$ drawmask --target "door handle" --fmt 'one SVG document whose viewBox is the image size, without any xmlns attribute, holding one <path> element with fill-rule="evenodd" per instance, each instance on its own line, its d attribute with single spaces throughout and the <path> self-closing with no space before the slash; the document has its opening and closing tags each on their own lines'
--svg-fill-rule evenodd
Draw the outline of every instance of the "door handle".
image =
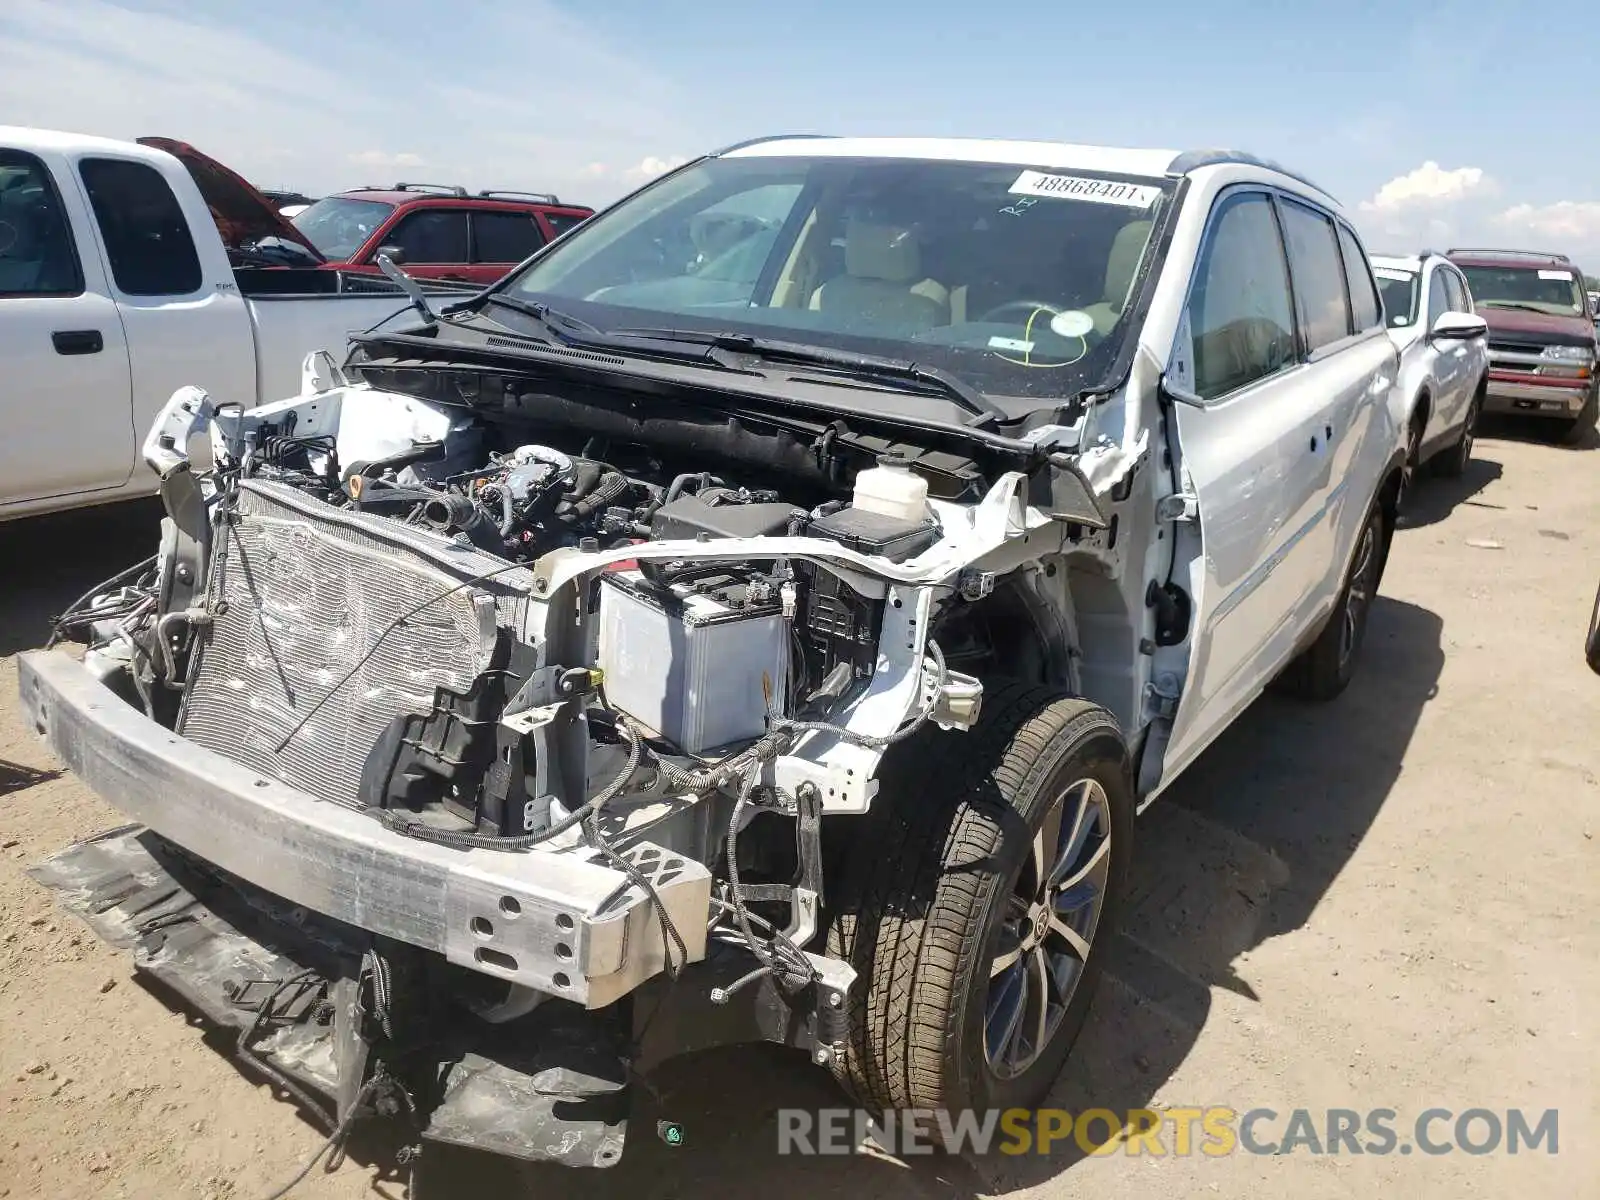
<svg viewBox="0 0 1600 1200">
<path fill-rule="evenodd" d="M 98 353 L 103 350 L 104 342 L 101 332 L 97 330 L 69 330 L 52 332 L 51 338 L 56 352 L 63 355 L 77 355 Z"/>
</svg>

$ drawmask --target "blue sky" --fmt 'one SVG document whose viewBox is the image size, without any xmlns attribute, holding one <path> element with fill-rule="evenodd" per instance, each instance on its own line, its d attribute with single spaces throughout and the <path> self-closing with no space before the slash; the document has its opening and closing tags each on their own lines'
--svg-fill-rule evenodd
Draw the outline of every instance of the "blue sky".
<svg viewBox="0 0 1600 1200">
<path fill-rule="evenodd" d="M 1276 158 L 1315 178 L 1345 202 L 1377 248 L 1466 241 L 1570 249 L 1600 274 L 1600 154 L 1592 147 L 1596 105 L 1581 52 L 1600 31 L 1592 4 L 1342 0 L 1338 5 L 1268 5 L 1225 0 L 1125 3 L 813 0 L 809 5 L 697 0 L 674 6 L 646 0 L 365 0 L 238 3 L 214 0 L 0 0 L 0 119 L 121 136 L 159 133 L 191 141 L 264 185 L 323 191 L 406 176 L 484 186 L 549 189 L 599 204 L 685 156 L 755 134 L 784 131 L 1025 137 L 1140 146 L 1235 146 Z M 1550 56 L 1542 62 L 1514 48 L 1532 36 Z"/>
</svg>

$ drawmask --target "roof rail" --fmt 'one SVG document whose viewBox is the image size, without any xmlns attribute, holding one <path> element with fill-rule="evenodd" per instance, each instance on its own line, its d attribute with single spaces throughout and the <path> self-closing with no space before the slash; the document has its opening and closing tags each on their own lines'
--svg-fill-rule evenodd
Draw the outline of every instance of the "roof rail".
<svg viewBox="0 0 1600 1200">
<path fill-rule="evenodd" d="M 1452 247 L 1446 253 L 1451 255 L 1460 254 L 1469 255 L 1474 254 L 1521 258 L 1536 260 L 1550 260 L 1571 263 L 1570 258 L 1565 254 L 1549 252 L 1495 248 L 1473 247 Z"/>
<path fill-rule="evenodd" d="M 486 190 L 479 191 L 477 195 L 482 198 L 495 198 L 500 197 L 525 199 L 555 205 L 562 203 L 555 194 L 508 190 Z"/>
<path fill-rule="evenodd" d="M 459 197 L 465 197 L 469 194 L 466 189 L 458 185 L 441 185 L 425 183 L 415 183 L 397 182 L 391 190 L 400 191 L 435 191 Z"/>
<path fill-rule="evenodd" d="M 1273 171 L 1292 179 L 1320 193 L 1337 204 L 1337 200 L 1332 193 L 1303 175 L 1289 169 L 1274 161 L 1246 152 L 1223 149 L 1202 149 L 1182 153 L 1173 159 L 1166 170 L 1169 176 L 1181 176 L 1205 166 L 1234 164 L 1252 166 Z"/>
<path fill-rule="evenodd" d="M 724 147 L 710 153 L 707 157 L 718 157 L 735 151 L 764 143 L 787 140 L 822 139 L 829 138 L 835 135 L 812 133 L 793 133 L 785 134 L 766 135 L 752 138 Z"/>
</svg>

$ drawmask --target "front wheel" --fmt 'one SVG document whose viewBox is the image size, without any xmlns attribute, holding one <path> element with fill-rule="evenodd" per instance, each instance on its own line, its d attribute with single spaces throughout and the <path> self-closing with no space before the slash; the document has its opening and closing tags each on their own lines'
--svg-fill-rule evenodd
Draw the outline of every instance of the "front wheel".
<svg viewBox="0 0 1600 1200">
<path fill-rule="evenodd" d="M 1458 478 L 1463 475 L 1471 461 L 1477 424 L 1481 413 L 1483 392 L 1481 386 L 1469 404 L 1461 432 L 1456 442 L 1442 452 L 1433 461 L 1433 469 L 1438 475 L 1448 478 Z"/>
<path fill-rule="evenodd" d="M 970 733 L 929 731 L 886 760 L 880 801 L 887 811 L 860 831 L 844 908 L 830 926 L 829 951 L 857 967 L 846 1053 L 834 1066 L 842 1082 L 868 1107 L 945 1110 L 1036 1105 L 1049 1089 L 1080 1031 L 1101 969 L 1104 943 L 1114 926 L 1130 860 L 1134 806 L 1127 750 L 1115 719 L 1098 705 L 1032 684 L 1010 683 L 986 688 L 983 716 Z"/>
<path fill-rule="evenodd" d="M 1561 440 L 1568 445 L 1582 445 L 1589 432 L 1596 427 L 1597 412 L 1600 412 L 1600 385 L 1590 390 L 1581 409 L 1576 416 L 1564 422 L 1561 431 Z"/>
</svg>

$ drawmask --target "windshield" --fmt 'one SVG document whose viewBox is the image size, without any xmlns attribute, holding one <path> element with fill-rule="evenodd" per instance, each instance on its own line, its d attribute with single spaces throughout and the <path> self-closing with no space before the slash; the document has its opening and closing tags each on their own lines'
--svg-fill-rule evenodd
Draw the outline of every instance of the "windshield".
<svg viewBox="0 0 1600 1200">
<path fill-rule="evenodd" d="M 501 288 L 513 299 L 546 302 L 605 331 L 644 328 L 743 333 L 907 360 L 948 371 L 991 395 L 1062 398 L 1104 379 L 1127 332 L 1125 316 L 1157 216 L 1170 199 L 1171 181 L 1121 179 L 1007 165 L 904 160 L 751 156 L 707 160 L 666 178 L 583 225 Z"/>
<path fill-rule="evenodd" d="M 335 261 L 349 259 L 392 212 L 393 205 L 378 201 L 331 197 L 317 201 L 292 218 L 293 225 L 328 259 Z"/>
<path fill-rule="evenodd" d="M 1477 305 L 1524 308 L 1559 316 L 1581 316 L 1585 310 L 1585 299 L 1581 278 L 1571 269 L 1561 269 L 1464 266 L 1462 270 L 1468 279 L 1473 299 Z"/>
<path fill-rule="evenodd" d="M 1390 327 L 1408 327 L 1416 322 L 1419 290 L 1417 274 L 1403 270 L 1379 267 L 1374 269 L 1378 281 L 1387 320 Z"/>
</svg>

